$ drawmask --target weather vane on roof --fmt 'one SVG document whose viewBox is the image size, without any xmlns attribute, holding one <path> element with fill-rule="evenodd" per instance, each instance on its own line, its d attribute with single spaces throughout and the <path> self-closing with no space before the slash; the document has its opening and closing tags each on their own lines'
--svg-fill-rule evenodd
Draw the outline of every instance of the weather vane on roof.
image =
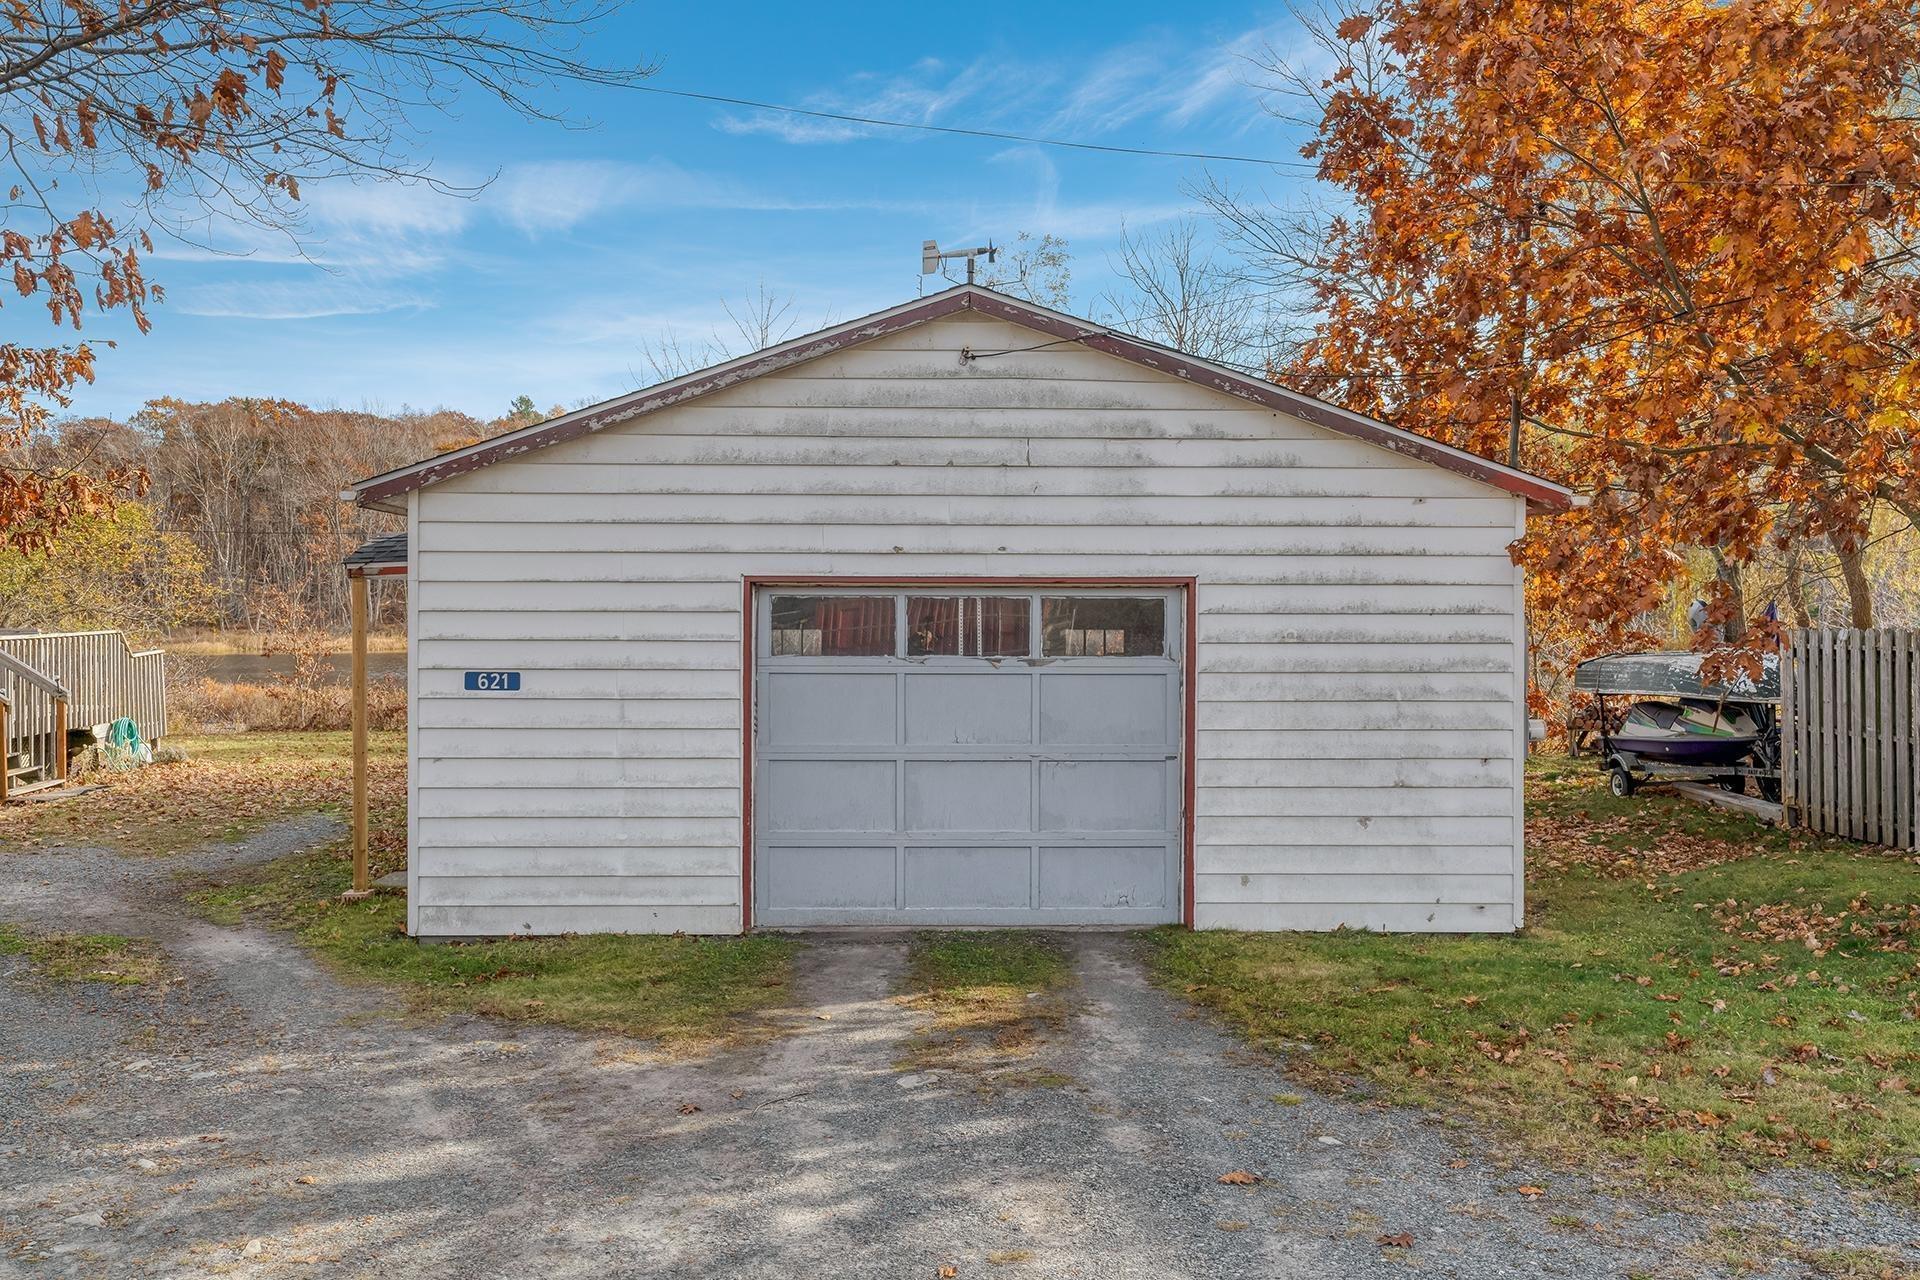
<svg viewBox="0 0 1920 1280">
<path fill-rule="evenodd" d="M 984 256 L 990 264 L 996 261 L 998 250 L 991 242 L 984 246 L 960 250 L 942 251 L 934 240 L 925 240 L 922 247 L 921 275 L 938 273 L 944 261 L 962 259 L 966 260 L 967 284 L 975 284 L 976 258 Z"/>
</svg>

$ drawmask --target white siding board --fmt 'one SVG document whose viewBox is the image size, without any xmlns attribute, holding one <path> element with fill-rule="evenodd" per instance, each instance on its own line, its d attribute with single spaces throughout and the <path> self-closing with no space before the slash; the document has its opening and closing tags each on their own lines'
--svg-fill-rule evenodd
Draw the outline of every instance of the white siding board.
<svg viewBox="0 0 1920 1280">
<path fill-rule="evenodd" d="M 1506 760 L 1514 747 L 1505 728 L 1479 731 L 1450 729 L 1389 729 L 1343 730 L 1336 735 L 1314 730 L 1271 730 L 1260 727 L 1209 731 L 1198 753 L 1201 763 L 1246 760 L 1281 762 L 1311 760 L 1384 762 L 1393 761 Z"/>
<path fill-rule="evenodd" d="M 1356 902 L 1349 904 L 1281 903 L 1215 903 L 1202 900 L 1196 913 L 1196 927 L 1206 929 L 1329 931 L 1343 928 L 1393 933 L 1470 933 L 1507 930 L 1510 905 L 1504 900 L 1487 904 L 1407 904 Z M 1356 895 L 1371 895 L 1368 886 L 1356 885 Z"/>
<path fill-rule="evenodd" d="M 1511 644 L 1468 640 L 1409 642 L 1405 636 L 1389 632 L 1377 638 L 1368 636 L 1362 627 L 1352 627 L 1350 638 L 1338 639 L 1339 629 L 1323 628 L 1318 636 L 1296 643 L 1261 644 L 1202 642 L 1200 672 L 1226 675 L 1283 672 L 1294 674 L 1326 673 L 1352 675 L 1396 673 L 1427 674 L 1465 674 L 1511 673 L 1512 663 Z"/>
<path fill-rule="evenodd" d="M 456 876 L 421 876 L 424 910 L 439 904 L 504 908 L 569 906 L 574 907 L 738 906 L 738 875 L 594 875 L 577 873 L 564 876 L 494 876 L 467 874 Z"/>
<path fill-rule="evenodd" d="M 1268 903 L 1277 899 L 1304 904 L 1351 904 L 1361 895 L 1379 902 L 1414 904 L 1480 904 L 1504 901 L 1511 887 L 1505 868 L 1499 874 L 1444 874 L 1404 871 L 1385 876 L 1367 871 L 1347 874 L 1201 874 L 1196 896 L 1203 901 L 1221 904 Z"/>
<path fill-rule="evenodd" d="M 455 728 L 422 728 L 416 759 L 519 759 L 531 756 L 586 759 L 622 757 L 645 759 L 738 759 L 737 703 L 733 710 L 734 727 L 723 730 L 705 731 L 624 727 L 619 725 L 578 727 L 571 724 L 515 725 L 502 732 L 474 732 L 501 728 L 496 725 L 463 726 Z M 526 716 L 530 720 L 561 718 L 568 709 L 564 707 Z M 645 713 L 628 711 L 636 720 Z"/>
<path fill-rule="evenodd" d="M 1321 585 L 1367 587 L 1387 585 L 1475 586 L 1504 584 L 1511 590 L 1512 566 L 1504 554 L 1432 556 L 1412 553 L 1359 557 L 1324 554 L 1285 556 L 1260 553 L 1180 556 L 1180 568 L 1210 585 L 1299 586 Z M 596 587 L 639 580 L 739 587 L 743 558 L 737 553 L 575 554 L 508 549 L 484 552 L 437 552 L 417 550 L 423 572 L 433 581 L 494 584 L 567 583 Z M 940 552 L 815 553 L 770 549 L 752 555 L 755 573 L 882 576 L 1056 576 L 1127 572 L 1125 565 L 1140 561 L 1140 551 L 1115 551 L 1074 557 L 1016 551 L 971 557 Z M 583 590 L 582 600 L 597 593 Z"/>
<path fill-rule="evenodd" d="M 722 553 L 738 565 L 742 555 L 777 551 L 893 555 L 910 546 L 923 553 L 994 556 L 1014 545 L 1045 546 L 1052 554 L 1137 561 L 1141 556 L 1254 556 L 1485 555 L 1498 552 L 1509 539 L 1501 530 L 1462 527 L 1281 525 L 1219 528 L 1186 526 L 1145 527 L 1118 534 L 1112 528 L 1036 524 L 991 526 L 866 524 L 705 524 L 569 523 L 552 519 L 537 523 L 432 522 L 423 532 L 422 551 L 541 551 L 571 553 Z"/>
<path fill-rule="evenodd" d="M 424 757 L 416 763 L 423 784 L 430 788 L 574 787 L 579 788 L 715 788 L 737 793 L 741 773 L 737 759 L 648 758 L 618 755 L 601 757 L 453 756 Z"/>
<path fill-rule="evenodd" d="M 494 467 L 462 478 L 463 494 L 625 495 L 632 497 L 704 495 L 751 496 L 782 495 L 892 497 L 1138 497 L 1279 498 L 1302 497 L 1362 499 L 1393 497 L 1488 500 L 1485 486 L 1448 472 L 1438 489 L 1422 470 L 1374 466 L 1255 469 L 1225 466 L 1186 466 L 1149 480 L 1127 469 L 1111 468 L 851 464 L 831 466 L 733 464 L 656 466 L 524 461 L 507 472 Z"/>
<path fill-rule="evenodd" d="M 738 607 L 732 613 L 667 611 L 555 610 L 524 612 L 502 612 L 479 609 L 457 610 L 430 610 L 423 626 L 429 629 L 420 639 L 541 640 L 608 639 L 629 640 L 738 641 Z"/>
<path fill-rule="evenodd" d="M 543 462 L 625 466 L 817 466 L 871 468 L 952 466 L 1093 469 L 1199 466 L 1226 468 L 1373 468 L 1411 470 L 1425 465 L 1400 455 L 1332 435 L 1288 441 L 1264 439 L 1060 437 L 876 437 L 768 435 L 675 435 L 654 426 L 637 426 L 551 446 Z M 1445 483 L 1434 488 L 1435 496 L 1458 491 Z"/>
<path fill-rule="evenodd" d="M 1505 549 L 1524 525 L 1520 500 L 1466 478 L 1071 344 L 963 363 L 958 353 L 1033 344 L 1030 330 L 977 316 L 936 322 L 426 488 L 412 500 L 412 927 L 424 936 L 601 930 L 731 932 L 739 928 L 741 575 L 1198 577 L 1196 921 L 1203 927 L 1505 929 L 1518 923 L 1518 793 L 1524 726 L 1519 580 Z M 520 694 L 466 694 L 462 671 L 520 670 Z"/>
<path fill-rule="evenodd" d="M 1511 861 L 1511 848 L 1503 843 L 1484 845 L 1380 845 L 1354 844 L 1335 846 L 1212 846 L 1205 850 L 1195 869 L 1198 876 L 1267 876 L 1305 874 L 1380 875 L 1506 875 Z"/>
<path fill-rule="evenodd" d="M 688 817 L 738 818 L 739 790 L 713 787 L 681 788 L 642 785 L 450 786 L 430 784 L 423 788 L 423 819 L 508 818 L 607 818 L 676 819 Z"/>
<path fill-rule="evenodd" d="M 533 847 L 443 847 L 421 852 L 421 874 L 438 879 L 442 900 L 459 902 L 458 886 L 446 881 L 465 876 L 551 878 L 558 876 L 594 876 L 653 877 L 706 876 L 736 879 L 741 865 L 738 847 L 571 848 L 551 846 Z"/>
<path fill-rule="evenodd" d="M 673 846 L 738 847 L 740 826 L 737 818 L 566 817 L 523 816 L 476 818 L 419 816 L 418 823 L 422 840 L 425 845 L 492 846 L 536 846 L 545 841 L 561 847 L 648 847 Z"/>
<path fill-rule="evenodd" d="M 1197 762 L 1196 777 L 1199 788 L 1392 787 L 1510 787 L 1512 772 L 1507 758 L 1434 759 L 1424 756 L 1419 758 L 1368 760 L 1312 758 L 1304 759 L 1241 759 L 1206 757 Z"/>
<path fill-rule="evenodd" d="M 435 905 L 418 907 L 416 931 L 420 936 L 450 939 L 530 934 L 547 935 L 578 933 L 658 933 L 725 934 L 739 931 L 740 909 L 736 902 L 720 906 L 663 905 L 659 906 L 549 906 Z"/>
<path fill-rule="evenodd" d="M 436 503 L 437 520 L 532 526 L 550 522 L 563 510 L 568 524 L 749 526 L 740 536 L 757 537 L 757 525 L 859 524 L 910 527 L 922 524 L 1001 527 L 1011 525 L 1124 527 L 1139 525 L 1209 529 L 1252 527 L 1372 527 L 1378 519 L 1370 515 L 1371 500 L 1344 496 L 1049 496 L 1040 504 L 1028 496 L 862 496 L 858 505 L 845 502 L 845 495 L 754 494 L 751 504 L 723 504 L 709 494 L 559 494 L 520 492 L 506 494 L 450 493 Z M 1510 530 L 1512 513 L 1510 500 L 1482 497 L 1412 498 L 1395 516 L 1401 527 Z"/>
</svg>

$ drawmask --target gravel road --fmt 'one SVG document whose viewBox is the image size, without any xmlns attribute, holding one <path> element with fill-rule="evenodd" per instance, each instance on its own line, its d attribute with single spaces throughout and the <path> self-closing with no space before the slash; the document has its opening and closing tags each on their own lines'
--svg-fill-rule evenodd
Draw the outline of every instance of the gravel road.
<svg viewBox="0 0 1920 1280">
<path fill-rule="evenodd" d="M 793 1006 L 771 1014 L 790 1035 L 697 1062 L 662 1060 L 635 1043 L 461 1017 L 423 1021 L 388 1014 L 376 992 L 339 985 L 278 933 L 206 924 L 179 908 L 179 875 L 273 857 L 328 837 L 327 819 L 311 819 L 185 858 L 145 861 L 96 850 L 0 851 L 0 920 L 39 929 L 116 930 L 156 939 L 185 979 L 159 990 L 50 983 L 17 958 L 0 958 L 0 1276 L 469 1277 L 934 1277 L 946 1265 L 963 1277 L 1376 1277 L 1396 1263 L 1438 1277 L 1715 1276 L 1724 1244 L 1784 1236 L 1809 1249 L 1890 1248 L 1920 1267 L 1920 1222 L 1812 1176 L 1777 1179 L 1772 1197 L 1727 1209 L 1674 1212 L 1598 1194 L 1577 1177 L 1524 1164 L 1440 1117 L 1319 1097 L 1277 1106 L 1298 1085 L 1145 981 L 1126 935 L 1073 935 L 1079 1014 L 1040 1049 L 1041 1063 L 1072 1078 L 1064 1087 L 989 1088 L 967 1072 L 895 1068 L 919 1017 L 891 999 L 906 949 L 898 937 L 816 938 L 800 955 Z M 1775 1278 L 1815 1274 L 1771 1248 Z M 1218 1183 L 1230 1169 L 1261 1175 L 1253 1187 Z"/>
</svg>

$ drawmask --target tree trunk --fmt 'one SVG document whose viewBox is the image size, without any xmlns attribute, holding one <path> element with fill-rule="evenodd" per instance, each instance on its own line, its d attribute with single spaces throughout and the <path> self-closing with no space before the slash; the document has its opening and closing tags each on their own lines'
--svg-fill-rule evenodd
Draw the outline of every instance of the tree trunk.
<svg viewBox="0 0 1920 1280">
<path fill-rule="evenodd" d="M 1730 604 L 1729 615 L 1721 627 L 1723 641 L 1730 644 L 1739 642 L 1746 633 L 1746 610 L 1739 566 L 1727 560 L 1718 547 L 1713 551 L 1716 579 L 1727 588 L 1727 598 Z"/>
<path fill-rule="evenodd" d="M 1808 628 L 1812 626 L 1812 619 L 1807 608 L 1803 573 L 1801 544 L 1796 540 L 1787 551 L 1785 566 L 1785 591 L 1790 616 L 1795 627 Z"/>
<path fill-rule="evenodd" d="M 1872 586 L 1866 575 L 1863 564 L 1865 549 L 1861 543 L 1846 548 L 1836 544 L 1834 549 L 1849 596 L 1852 628 L 1868 629 L 1874 626 Z"/>
</svg>

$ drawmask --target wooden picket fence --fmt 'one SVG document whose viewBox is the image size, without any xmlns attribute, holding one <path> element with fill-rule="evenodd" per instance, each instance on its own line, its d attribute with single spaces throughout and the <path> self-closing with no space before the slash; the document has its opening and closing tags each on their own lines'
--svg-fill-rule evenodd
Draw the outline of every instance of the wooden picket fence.
<svg viewBox="0 0 1920 1280">
<path fill-rule="evenodd" d="M 1920 850 L 1920 630 L 1793 629 L 1790 648 L 1782 667 L 1782 796 L 1787 822 L 1820 832 L 1878 844 Z"/>
</svg>

